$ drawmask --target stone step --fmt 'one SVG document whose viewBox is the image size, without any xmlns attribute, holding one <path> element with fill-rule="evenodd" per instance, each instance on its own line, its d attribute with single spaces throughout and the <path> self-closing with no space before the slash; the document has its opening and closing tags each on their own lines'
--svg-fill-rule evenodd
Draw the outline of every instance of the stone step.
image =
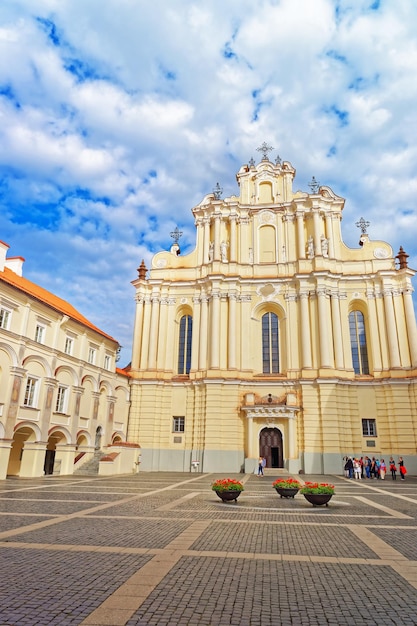
<svg viewBox="0 0 417 626">
<path fill-rule="evenodd" d="M 99 472 L 99 463 L 101 458 L 106 454 L 100 451 L 95 451 L 93 458 L 88 461 L 74 471 L 74 475 L 78 475 L 97 476 Z"/>
</svg>

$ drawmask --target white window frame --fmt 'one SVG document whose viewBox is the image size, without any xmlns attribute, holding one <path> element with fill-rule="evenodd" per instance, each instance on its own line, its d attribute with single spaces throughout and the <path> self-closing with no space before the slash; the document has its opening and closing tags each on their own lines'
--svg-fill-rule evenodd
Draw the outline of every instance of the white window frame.
<svg viewBox="0 0 417 626">
<path fill-rule="evenodd" d="M 38 378 L 32 376 L 28 376 L 26 380 L 25 391 L 24 395 L 23 404 L 25 407 L 36 408 L 38 400 L 39 380 Z"/>
<path fill-rule="evenodd" d="M 376 419 L 374 418 L 362 418 L 362 431 L 363 437 L 377 437 L 377 428 Z"/>
<path fill-rule="evenodd" d="M 44 344 L 45 340 L 46 328 L 43 324 L 38 323 L 36 324 L 35 335 L 35 341 L 38 343 Z"/>
<path fill-rule="evenodd" d="M 64 353 L 71 356 L 73 354 L 74 340 L 73 338 L 67 335 L 65 339 L 64 349 Z"/>
<path fill-rule="evenodd" d="M 172 428 L 172 432 L 177 433 L 184 433 L 185 431 L 185 417 L 183 416 L 173 416 Z"/>
<path fill-rule="evenodd" d="M 57 390 L 57 394 L 55 410 L 56 413 L 66 414 L 68 405 L 68 387 L 63 385 L 59 385 Z"/>
<path fill-rule="evenodd" d="M 108 370 L 109 371 L 111 367 L 111 356 L 109 355 L 105 355 L 104 360 L 104 369 Z"/>
<path fill-rule="evenodd" d="M 97 350 L 94 346 L 90 346 L 89 348 L 88 355 L 88 363 L 92 365 L 96 365 Z"/>
<path fill-rule="evenodd" d="M 10 324 L 11 320 L 12 312 L 11 310 L 3 306 L 1 307 L 0 308 L 0 328 L 4 330 L 9 330 L 10 328 Z"/>
</svg>

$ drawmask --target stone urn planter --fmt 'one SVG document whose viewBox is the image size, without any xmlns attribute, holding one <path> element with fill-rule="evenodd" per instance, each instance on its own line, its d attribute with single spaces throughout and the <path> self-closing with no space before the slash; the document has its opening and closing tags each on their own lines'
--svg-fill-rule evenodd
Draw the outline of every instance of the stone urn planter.
<svg viewBox="0 0 417 626">
<path fill-rule="evenodd" d="M 237 498 L 241 495 L 241 491 L 221 491 L 215 490 L 216 495 L 224 502 L 229 502 L 233 501 L 236 503 Z"/>
<path fill-rule="evenodd" d="M 224 479 L 219 479 L 214 482 L 211 487 L 218 497 L 224 502 L 229 502 L 233 501 L 236 503 L 237 498 L 239 497 L 241 493 L 244 489 L 243 484 L 235 479 L 226 478 Z"/>
<path fill-rule="evenodd" d="M 282 498 L 293 498 L 296 496 L 302 485 L 297 480 L 290 478 L 286 479 L 277 479 L 272 485 L 275 489 L 278 495 Z"/>
<path fill-rule="evenodd" d="M 275 487 L 276 492 L 280 495 L 281 498 L 294 498 L 297 494 L 299 490 L 300 489 L 294 488 L 283 488 Z"/>
<path fill-rule="evenodd" d="M 327 508 L 329 502 L 332 497 L 333 494 L 303 494 L 306 500 L 314 506 L 320 506 L 325 505 Z"/>
<path fill-rule="evenodd" d="M 334 486 L 328 483 L 318 483 L 306 482 L 300 491 L 302 495 L 304 495 L 305 499 L 309 502 L 314 506 L 328 506 L 328 503 L 334 494 L 335 489 Z"/>
</svg>

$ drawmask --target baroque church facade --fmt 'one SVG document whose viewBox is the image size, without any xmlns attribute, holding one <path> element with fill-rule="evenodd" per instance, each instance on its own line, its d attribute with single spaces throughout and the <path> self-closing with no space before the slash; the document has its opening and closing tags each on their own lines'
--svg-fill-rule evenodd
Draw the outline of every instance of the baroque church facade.
<svg viewBox="0 0 417 626">
<path fill-rule="evenodd" d="M 417 331 L 412 296 L 414 271 L 407 267 L 407 254 L 401 249 L 396 256 L 388 242 L 370 240 L 365 219 L 358 222 L 361 232 L 358 248 L 350 248 L 342 241 L 341 226 L 344 199 L 312 180 L 310 193 L 293 190 L 295 170 L 289 162 L 268 159 L 269 146 L 262 144 L 262 161 L 242 166 L 236 176 L 240 194 L 222 199 L 219 186 L 192 209 L 196 227 L 196 249 L 182 256 L 175 233 L 172 249 L 154 255 L 149 273 L 143 262 L 133 283 L 137 295 L 130 381 L 132 391 L 127 440 L 141 445 L 141 471 L 253 472 L 259 456 L 266 456 L 268 467 L 285 468 L 292 472 L 340 473 L 345 454 L 389 458 L 390 454 L 404 456 L 410 473 L 417 473 Z"/>
</svg>

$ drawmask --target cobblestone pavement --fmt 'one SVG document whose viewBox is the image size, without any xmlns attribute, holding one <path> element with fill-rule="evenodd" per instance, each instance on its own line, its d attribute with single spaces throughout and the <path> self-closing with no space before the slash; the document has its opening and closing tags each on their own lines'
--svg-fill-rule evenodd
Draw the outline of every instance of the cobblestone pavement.
<svg viewBox="0 0 417 626">
<path fill-rule="evenodd" d="M 219 474 L 140 473 L 136 475 L 100 478 L 80 477 L 46 477 L 38 479 L 8 479 L 0 483 L 0 626 L 149 626 L 228 626 L 348 625 L 385 626 L 417 625 L 417 478 L 355 481 L 339 476 L 302 476 L 306 480 L 333 482 L 337 490 L 328 507 L 313 507 L 299 494 L 293 499 L 280 499 L 272 487 L 274 476 L 234 475 L 245 483 L 245 489 L 236 503 L 222 503 L 209 487 Z"/>
</svg>

